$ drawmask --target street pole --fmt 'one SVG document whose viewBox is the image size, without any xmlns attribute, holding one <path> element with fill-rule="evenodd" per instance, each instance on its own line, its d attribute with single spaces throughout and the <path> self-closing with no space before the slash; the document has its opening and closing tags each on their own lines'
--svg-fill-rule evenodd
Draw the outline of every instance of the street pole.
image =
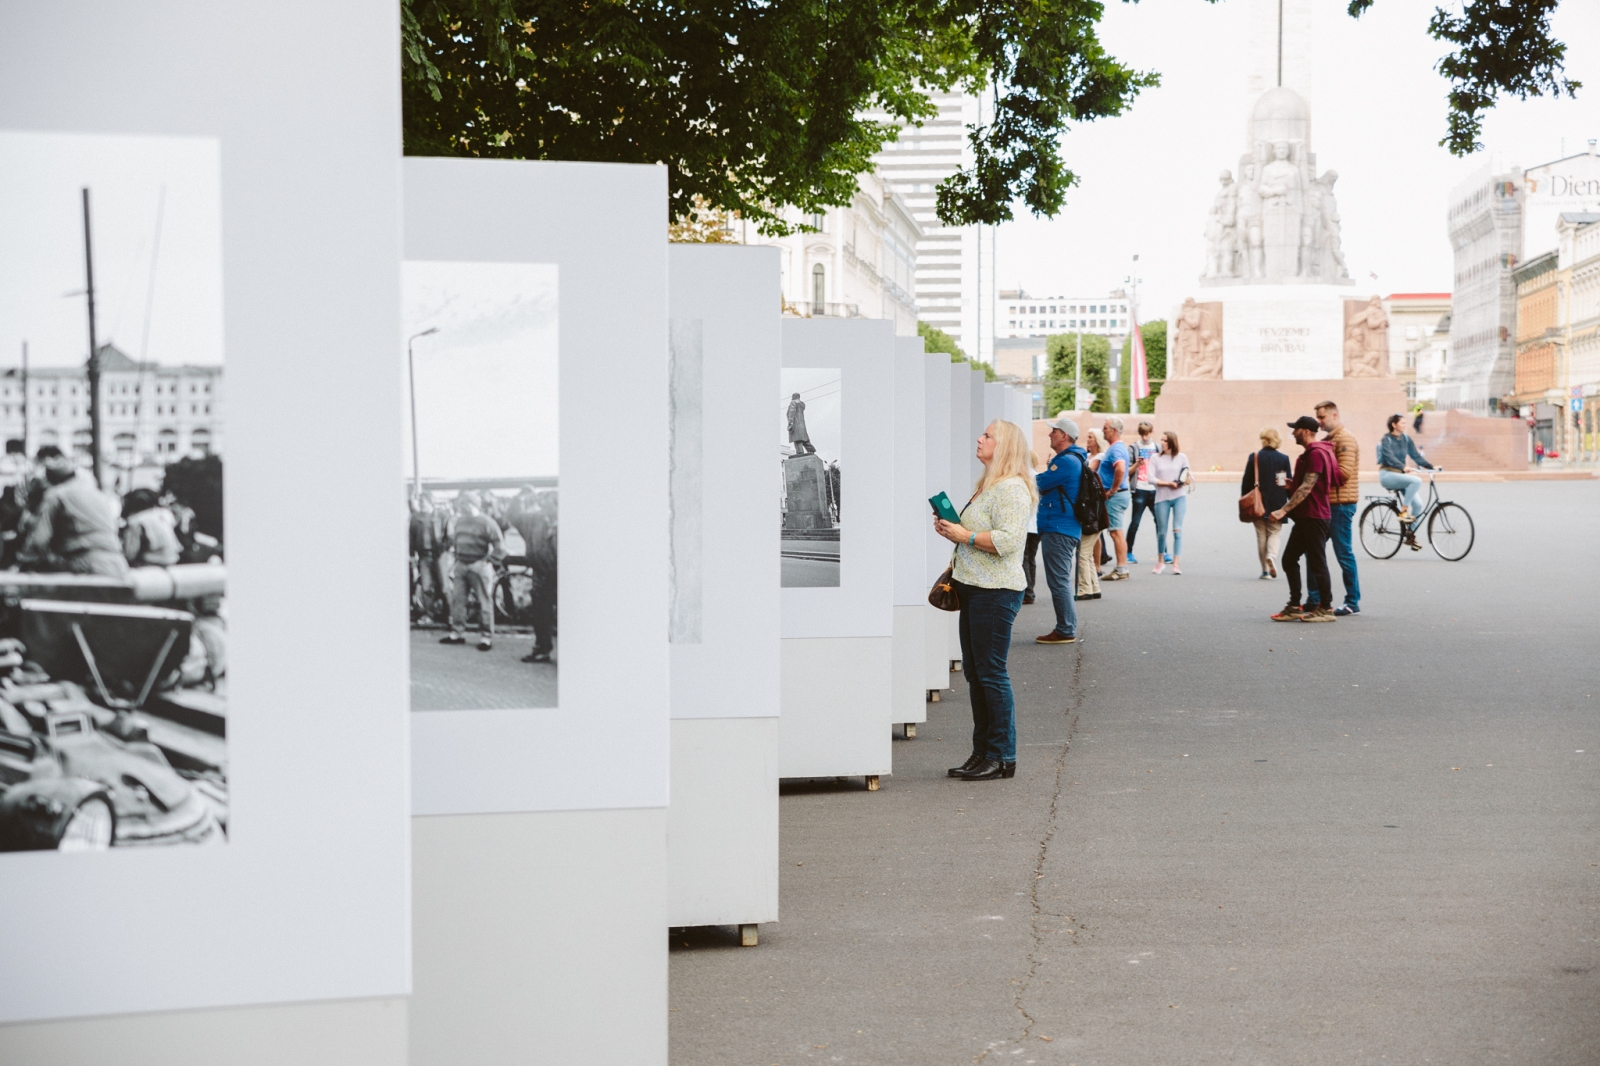
<svg viewBox="0 0 1600 1066">
<path fill-rule="evenodd" d="M 438 332 L 438 327 L 432 327 L 409 337 L 407 343 L 411 432 L 413 447 L 413 497 L 420 499 L 420 469 L 416 406 L 416 394 L 414 368 L 413 344 L 415 340 Z"/>
<path fill-rule="evenodd" d="M 90 210 L 90 189 L 83 186 L 82 195 L 89 344 L 89 356 L 87 365 L 91 430 L 92 474 L 97 488 L 102 487 L 101 427 L 100 422 L 100 369 L 96 326 Z"/>
<path fill-rule="evenodd" d="M 29 444 L 29 402 L 28 395 L 29 373 L 29 359 L 28 342 L 24 340 L 22 346 L 21 380 L 22 388 L 22 436 L 24 456 L 32 455 L 32 451 Z"/>
<path fill-rule="evenodd" d="M 1080 327 L 1076 337 L 1076 345 L 1077 349 L 1075 367 L 1075 385 L 1072 403 L 1074 410 L 1078 408 L 1082 386 L 1081 364 L 1082 360 L 1082 327 L 1080 318 Z"/>
</svg>

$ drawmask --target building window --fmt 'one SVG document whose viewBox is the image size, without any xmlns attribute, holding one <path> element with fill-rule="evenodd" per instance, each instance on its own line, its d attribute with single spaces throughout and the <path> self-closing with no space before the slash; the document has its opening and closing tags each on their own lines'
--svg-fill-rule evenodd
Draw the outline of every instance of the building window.
<svg viewBox="0 0 1600 1066">
<path fill-rule="evenodd" d="M 92 434 L 88 429 L 75 431 L 73 435 L 73 449 L 76 454 L 83 455 L 90 455 L 92 451 Z"/>
<path fill-rule="evenodd" d="M 163 456 L 175 456 L 177 451 L 177 432 L 169 427 L 159 431 L 157 445 L 157 454 Z"/>
<path fill-rule="evenodd" d="M 207 428 L 196 428 L 190 435 L 191 453 L 197 457 L 204 458 L 210 454 L 211 446 L 211 434 Z"/>
<path fill-rule="evenodd" d="M 812 277 L 812 295 L 813 313 L 825 313 L 826 295 L 826 289 L 825 268 L 821 263 L 813 266 Z"/>
<path fill-rule="evenodd" d="M 133 433 L 120 433 L 115 436 L 113 440 L 117 461 L 124 466 L 131 465 L 135 456 L 136 438 Z"/>
</svg>

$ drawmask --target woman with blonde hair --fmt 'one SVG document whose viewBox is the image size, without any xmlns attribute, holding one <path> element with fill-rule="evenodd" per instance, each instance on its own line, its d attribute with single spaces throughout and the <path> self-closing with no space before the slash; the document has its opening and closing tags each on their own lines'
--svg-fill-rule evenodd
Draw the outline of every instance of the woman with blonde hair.
<svg viewBox="0 0 1600 1066">
<path fill-rule="evenodd" d="M 1011 630 L 1027 583 L 1021 565 L 1027 527 L 1038 501 L 1030 443 L 1021 429 L 1011 422 L 995 420 L 977 440 L 976 456 L 986 469 L 956 524 L 935 518 L 935 531 L 955 544 L 952 578 L 961 603 L 959 620 L 963 673 L 968 683 L 974 724 L 972 753 L 965 763 L 948 771 L 951 776 L 973 781 L 1014 777 L 1016 754 L 1014 699 L 1007 667 Z"/>
<path fill-rule="evenodd" d="M 1267 426 L 1258 433 L 1263 448 L 1247 457 L 1241 487 L 1241 497 L 1259 487 L 1265 514 L 1253 520 L 1256 533 L 1261 580 L 1273 579 L 1277 576 L 1276 559 L 1278 552 L 1282 521 L 1272 519 L 1271 515 L 1283 507 L 1287 501 L 1291 466 L 1289 458 L 1279 450 L 1282 438 L 1276 429 Z"/>
</svg>

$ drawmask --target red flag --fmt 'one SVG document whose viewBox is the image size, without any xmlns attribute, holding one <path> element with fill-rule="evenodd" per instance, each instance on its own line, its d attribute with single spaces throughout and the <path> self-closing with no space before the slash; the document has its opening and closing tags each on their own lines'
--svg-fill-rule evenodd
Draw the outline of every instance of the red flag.
<svg viewBox="0 0 1600 1066">
<path fill-rule="evenodd" d="M 1147 398 L 1150 393 L 1145 347 L 1136 317 L 1132 320 L 1131 347 L 1131 394 L 1134 400 Z"/>
</svg>

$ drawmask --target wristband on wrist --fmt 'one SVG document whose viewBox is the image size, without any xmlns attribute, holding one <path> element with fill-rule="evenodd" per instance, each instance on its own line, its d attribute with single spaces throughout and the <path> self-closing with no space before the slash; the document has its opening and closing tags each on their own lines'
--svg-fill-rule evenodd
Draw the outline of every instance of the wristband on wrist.
<svg viewBox="0 0 1600 1066">
<path fill-rule="evenodd" d="M 974 531 L 973 533 L 969 533 L 969 547 L 975 546 L 975 537 L 976 535 Z"/>
</svg>

